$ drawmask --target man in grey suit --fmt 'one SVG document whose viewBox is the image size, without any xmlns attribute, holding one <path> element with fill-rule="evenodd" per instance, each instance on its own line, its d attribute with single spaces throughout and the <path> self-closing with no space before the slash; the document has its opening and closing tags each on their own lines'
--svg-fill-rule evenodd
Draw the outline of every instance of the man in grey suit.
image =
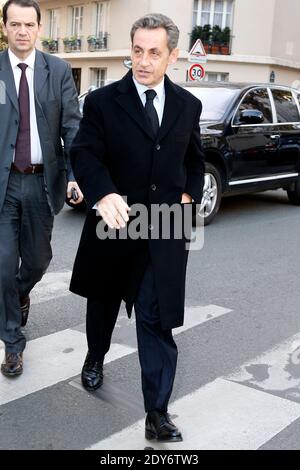
<svg viewBox="0 0 300 470">
<path fill-rule="evenodd" d="M 34 49 L 41 27 L 39 5 L 33 0 L 8 0 L 3 8 L 3 28 L 8 40 L 8 49 L 0 54 L 0 339 L 5 343 L 5 359 L 0 368 L 4 375 L 10 377 L 21 374 L 23 370 L 23 351 L 27 340 L 20 328 L 26 324 L 30 305 L 29 293 L 45 272 L 52 257 L 50 242 L 53 224 L 53 216 L 59 212 L 64 204 L 66 191 L 70 197 L 72 187 L 76 189 L 80 198 L 74 202 L 81 203 L 83 196 L 75 181 L 66 158 L 73 139 L 77 131 L 80 118 L 76 91 L 69 64 L 60 59 Z M 62 139 L 64 143 L 64 151 L 62 147 Z"/>
</svg>

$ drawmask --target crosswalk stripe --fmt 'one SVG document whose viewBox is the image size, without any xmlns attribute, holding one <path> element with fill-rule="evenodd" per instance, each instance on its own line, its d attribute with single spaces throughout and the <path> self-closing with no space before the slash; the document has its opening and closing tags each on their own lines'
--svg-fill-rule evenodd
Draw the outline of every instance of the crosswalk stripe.
<svg viewBox="0 0 300 470">
<path fill-rule="evenodd" d="M 24 355 L 24 373 L 17 380 L 13 380 L 0 375 L 0 405 L 7 403 L 56 384 L 80 373 L 87 349 L 85 334 L 75 330 L 68 329 L 53 334 L 30 341 L 27 345 Z M 106 358 L 106 362 L 110 362 L 132 353 L 135 349 L 128 346 L 117 344 L 113 344 Z M 3 348 L 0 352 L 1 363 L 5 354 Z"/>
<path fill-rule="evenodd" d="M 132 425 L 89 447 L 89 450 L 139 450 L 149 447 L 159 450 L 167 449 L 172 450 L 253 450 L 257 449 L 300 416 L 300 405 L 296 403 L 223 379 L 219 378 L 214 381 L 202 387 L 196 391 L 177 400 L 170 407 L 170 414 L 179 414 L 174 420 L 183 434 L 183 442 L 169 443 L 161 443 L 146 440 L 144 436 L 144 419 L 140 420 Z"/>
<path fill-rule="evenodd" d="M 300 379 L 299 375 L 300 353 L 300 332 L 271 349 L 244 364 L 231 374 L 228 379 L 247 385 L 252 386 L 263 391 L 270 392 L 285 398 L 300 402 Z"/>
<path fill-rule="evenodd" d="M 174 334 L 178 334 L 183 332 L 189 329 L 219 317 L 232 311 L 232 310 L 219 306 L 211 304 L 211 305 L 204 306 L 186 307 L 185 312 L 185 318 L 184 325 L 174 330 Z"/>
<path fill-rule="evenodd" d="M 15 381 L 0 374 L 0 405 L 12 401 L 56 384 L 61 381 L 66 380 L 80 374 L 87 349 L 86 338 L 85 334 L 76 330 L 67 329 L 28 342 L 24 353 L 24 374 Z M 225 308 L 213 305 L 199 307 L 188 307 L 186 313 L 186 322 L 184 326 L 173 331 L 175 335 L 195 326 L 230 312 L 230 310 Z M 107 363 L 132 353 L 136 352 L 136 348 L 128 345 L 113 343 L 108 354 L 105 356 L 105 363 Z M 4 355 L 4 350 L 3 343 L 0 342 L 0 362 L 2 362 Z M 132 332 L 135 337 L 133 327 Z"/>
<path fill-rule="evenodd" d="M 30 296 L 31 298 L 31 303 L 35 304 L 48 301 L 56 298 L 70 295 L 69 287 L 71 275 L 71 271 L 64 271 L 62 272 L 49 272 L 45 274 L 40 282 L 36 284 Z"/>
</svg>

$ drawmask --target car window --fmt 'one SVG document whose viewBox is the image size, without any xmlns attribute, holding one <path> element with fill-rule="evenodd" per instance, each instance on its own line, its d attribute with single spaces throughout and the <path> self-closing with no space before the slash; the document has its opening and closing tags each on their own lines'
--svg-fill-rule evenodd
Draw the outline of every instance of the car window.
<svg viewBox="0 0 300 470">
<path fill-rule="evenodd" d="M 239 107 L 235 117 L 234 124 L 240 124 L 240 119 L 239 119 L 241 111 L 251 109 L 253 109 L 261 111 L 264 117 L 263 123 L 272 123 L 272 110 L 270 101 L 267 89 L 263 88 L 257 88 L 248 92 L 245 96 L 242 102 Z"/>
<path fill-rule="evenodd" d="M 228 89 L 224 87 L 219 88 L 191 87 L 185 87 L 185 89 L 202 101 L 202 107 L 203 105 L 200 121 L 216 121 L 221 120 L 235 98 L 239 91 L 238 89 Z"/>
<path fill-rule="evenodd" d="M 290 122 L 296 122 L 300 121 L 298 109 L 295 101 L 291 92 L 287 90 L 273 89 L 272 92 L 275 106 L 277 114 L 277 119 L 279 123 Z"/>
</svg>

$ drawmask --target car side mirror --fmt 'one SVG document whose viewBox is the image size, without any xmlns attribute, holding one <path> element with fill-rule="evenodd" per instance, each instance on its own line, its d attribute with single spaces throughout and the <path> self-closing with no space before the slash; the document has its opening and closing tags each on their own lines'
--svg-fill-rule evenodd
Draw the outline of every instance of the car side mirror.
<svg viewBox="0 0 300 470">
<path fill-rule="evenodd" d="M 259 124 L 263 122 L 264 121 L 264 117 L 262 112 L 256 109 L 245 109 L 240 112 L 239 117 L 239 123 L 242 124 Z"/>
</svg>

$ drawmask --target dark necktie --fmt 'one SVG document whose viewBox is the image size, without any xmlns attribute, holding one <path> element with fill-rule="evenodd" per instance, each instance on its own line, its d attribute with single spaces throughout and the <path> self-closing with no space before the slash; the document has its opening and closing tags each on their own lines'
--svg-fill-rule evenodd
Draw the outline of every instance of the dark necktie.
<svg viewBox="0 0 300 470">
<path fill-rule="evenodd" d="M 145 92 L 146 96 L 146 100 L 145 109 L 148 117 L 151 123 L 152 128 L 155 136 L 156 138 L 159 128 L 159 121 L 157 113 L 155 108 L 153 102 L 154 99 L 157 94 L 154 90 L 148 90 Z"/>
<path fill-rule="evenodd" d="M 17 65 L 22 71 L 19 88 L 19 94 L 18 98 L 19 102 L 19 112 L 20 116 L 19 121 L 19 125 L 16 143 L 15 154 L 15 159 L 14 163 L 19 170 L 24 171 L 31 163 L 30 129 L 30 111 L 29 90 L 28 83 L 26 77 L 26 72 L 27 64 L 21 63 Z"/>
</svg>

